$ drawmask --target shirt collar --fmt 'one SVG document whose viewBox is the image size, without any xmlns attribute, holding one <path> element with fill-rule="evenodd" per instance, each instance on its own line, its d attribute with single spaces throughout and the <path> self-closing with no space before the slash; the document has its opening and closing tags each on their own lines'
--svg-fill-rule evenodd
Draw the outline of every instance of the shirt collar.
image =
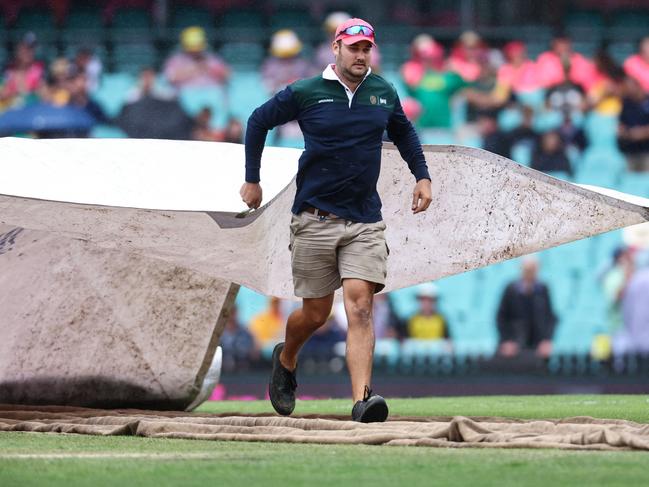
<svg viewBox="0 0 649 487">
<path fill-rule="evenodd" d="M 328 64 L 326 68 L 324 70 L 322 74 L 322 76 L 324 79 L 342 82 L 333 68 L 334 64 Z M 368 77 L 371 73 L 371 67 L 368 67 L 368 70 L 364 78 L 364 79 Z"/>
</svg>

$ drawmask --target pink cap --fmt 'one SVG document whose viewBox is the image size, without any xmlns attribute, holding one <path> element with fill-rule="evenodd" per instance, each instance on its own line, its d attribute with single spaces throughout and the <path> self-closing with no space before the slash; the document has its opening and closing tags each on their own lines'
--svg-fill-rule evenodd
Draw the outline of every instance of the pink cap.
<svg viewBox="0 0 649 487">
<path fill-rule="evenodd" d="M 352 18 L 337 26 L 335 37 L 335 41 L 341 40 L 344 44 L 349 45 L 362 41 L 369 41 L 372 45 L 376 45 L 375 43 L 374 28 L 367 22 L 358 18 Z M 363 27 L 369 30 L 369 33 L 362 32 L 362 28 L 357 34 L 351 34 L 344 32 L 349 29 L 354 27 Z"/>
</svg>

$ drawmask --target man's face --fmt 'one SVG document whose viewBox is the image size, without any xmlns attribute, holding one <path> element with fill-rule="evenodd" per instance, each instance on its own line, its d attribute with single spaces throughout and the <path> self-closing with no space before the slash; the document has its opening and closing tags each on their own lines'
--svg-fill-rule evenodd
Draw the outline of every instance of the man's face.
<svg viewBox="0 0 649 487">
<path fill-rule="evenodd" d="M 340 74 L 351 81 L 361 81 L 367 73 L 370 65 L 372 44 L 368 41 L 360 41 L 351 45 L 346 45 L 341 41 L 333 43 L 333 49 L 336 60 L 336 66 Z"/>
</svg>

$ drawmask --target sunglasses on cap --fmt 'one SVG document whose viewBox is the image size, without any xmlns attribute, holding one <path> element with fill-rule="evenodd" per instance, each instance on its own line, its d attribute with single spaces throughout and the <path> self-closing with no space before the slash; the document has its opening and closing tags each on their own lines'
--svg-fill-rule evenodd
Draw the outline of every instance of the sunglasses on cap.
<svg viewBox="0 0 649 487">
<path fill-rule="evenodd" d="M 364 25 L 355 25 L 347 28 L 340 32 L 338 35 L 344 34 L 351 35 L 357 35 L 361 34 L 367 36 L 374 36 L 374 30 Z"/>
</svg>

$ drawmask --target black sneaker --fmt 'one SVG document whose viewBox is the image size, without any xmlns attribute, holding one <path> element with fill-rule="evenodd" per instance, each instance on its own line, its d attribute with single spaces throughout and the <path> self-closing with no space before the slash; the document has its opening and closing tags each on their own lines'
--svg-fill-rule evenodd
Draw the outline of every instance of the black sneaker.
<svg viewBox="0 0 649 487">
<path fill-rule="evenodd" d="M 352 410 L 352 420 L 354 421 L 366 423 L 375 422 L 385 422 L 388 416 L 388 407 L 384 398 L 378 395 L 373 394 L 371 389 L 366 386 L 363 400 L 355 403 Z"/>
<path fill-rule="evenodd" d="M 282 365 L 280 361 L 280 354 L 285 343 L 280 343 L 273 349 L 272 360 L 272 373 L 269 385 L 269 393 L 270 401 L 277 413 L 285 416 L 289 415 L 293 412 L 295 405 L 295 392 L 297 385 L 295 371 L 291 372 Z"/>
</svg>

